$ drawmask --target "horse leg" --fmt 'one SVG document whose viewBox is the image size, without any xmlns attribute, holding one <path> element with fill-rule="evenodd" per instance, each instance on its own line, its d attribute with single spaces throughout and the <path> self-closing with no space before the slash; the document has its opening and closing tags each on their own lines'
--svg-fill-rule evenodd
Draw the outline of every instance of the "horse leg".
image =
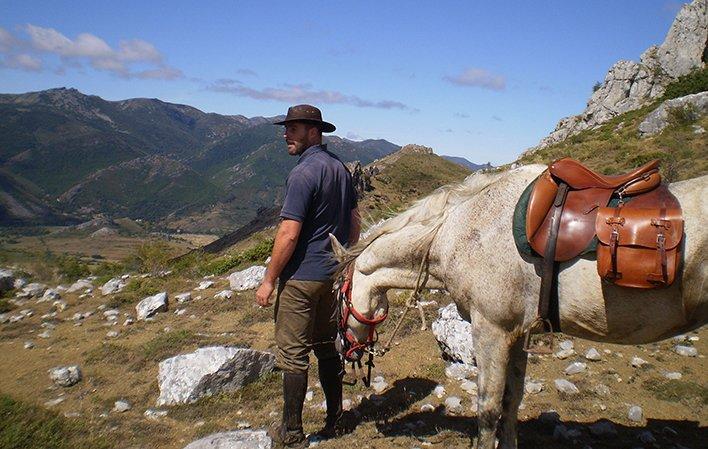
<svg viewBox="0 0 708 449">
<path fill-rule="evenodd" d="M 504 394 L 506 379 L 506 373 L 510 356 L 509 337 L 507 332 L 486 320 L 476 311 L 473 318 L 474 342 L 475 354 L 479 371 L 478 378 L 479 387 L 478 404 L 478 449 L 495 449 L 495 444 L 497 427 L 502 413 L 502 401 Z"/>
<path fill-rule="evenodd" d="M 509 363 L 507 368 L 506 387 L 503 402 L 503 410 L 500 424 L 499 449 L 517 449 L 517 444 L 518 432 L 517 428 L 518 416 L 518 409 L 523 397 L 525 373 L 526 373 L 528 355 L 523 349 L 523 339 L 519 339 L 512 345 Z"/>
</svg>

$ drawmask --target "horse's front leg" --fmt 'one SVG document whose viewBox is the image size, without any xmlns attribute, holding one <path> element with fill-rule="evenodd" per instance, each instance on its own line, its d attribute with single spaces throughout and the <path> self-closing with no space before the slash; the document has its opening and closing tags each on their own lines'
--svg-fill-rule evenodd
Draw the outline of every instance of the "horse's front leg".
<svg viewBox="0 0 708 449">
<path fill-rule="evenodd" d="M 510 355 L 510 350 L 508 333 L 499 327 L 489 322 L 477 312 L 473 312 L 472 320 L 473 330 L 473 344 L 475 351 L 475 355 L 479 371 L 478 380 L 479 387 L 478 406 L 478 426 L 479 430 L 478 443 L 478 449 L 494 449 L 498 424 L 502 413 L 502 404 L 507 376 L 506 376 Z"/>
<path fill-rule="evenodd" d="M 517 431 L 518 409 L 523 397 L 525 373 L 526 373 L 528 355 L 523 349 L 523 338 L 519 338 L 512 346 L 507 370 L 506 381 L 506 386 L 503 401 L 503 410 L 500 425 L 501 427 L 499 437 L 499 449 L 517 449 L 518 429 Z"/>
</svg>

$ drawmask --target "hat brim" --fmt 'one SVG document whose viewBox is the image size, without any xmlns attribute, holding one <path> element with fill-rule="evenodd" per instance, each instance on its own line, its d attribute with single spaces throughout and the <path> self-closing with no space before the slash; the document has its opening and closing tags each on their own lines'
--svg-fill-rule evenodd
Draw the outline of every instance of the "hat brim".
<svg viewBox="0 0 708 449">
<path fill-rule="evenodd" d="M 291 119 L 272 123 L 275 125 L 285 125 L 289 123 L 296 122 L 301 122 L 314 124 L 319 126 L 322 132 L 332 133 L 336 130 L 336 126 L 328 122 L 322 121 L 303 119 Z"/>
</svg>

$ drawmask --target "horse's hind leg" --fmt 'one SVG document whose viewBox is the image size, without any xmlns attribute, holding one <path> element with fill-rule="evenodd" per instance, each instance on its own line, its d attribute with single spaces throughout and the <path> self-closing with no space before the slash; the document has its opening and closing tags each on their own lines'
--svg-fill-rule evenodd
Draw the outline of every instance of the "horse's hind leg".
<svg viewBox="0 0 708 449">
<path fill-rule="evenodd" d="M 519 406 L 523 397 L 525 375 L 527 364 L 527 354 L 523 349 L 523 339 L 519 338 L 512 347 L 506 377 L 506 386 L 503 401 L 503 410 L 500 425 L 501 427 L 499 437 L 499 449 L 516 449 L 517 445 L 518 431 L 517 432 L 518 410 Z"/>
<path fill-rule="evenodd" d="M 476 358 L 479 371 L 478 379 L 479 387 L 478 410 L 478 424 L 479 430 L 478 449 L 494 449 L 498 424 L 502 413 L 502 401 L 504 394 L 506 379 L 506 373 L 510 355 L 509 338 L 507 332 L 485 320 L 479 313 L 474 313 L 472 322 L 474 331 L 474 345 Z"/>
</svg>

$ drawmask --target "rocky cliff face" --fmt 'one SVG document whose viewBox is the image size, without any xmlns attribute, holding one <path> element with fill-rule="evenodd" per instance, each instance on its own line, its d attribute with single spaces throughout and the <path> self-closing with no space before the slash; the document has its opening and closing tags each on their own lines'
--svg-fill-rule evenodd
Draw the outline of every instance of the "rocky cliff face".
<svg viewBox="0 0 708 449">
<path fill-rule="evenodd" d="M 553 132 L 541 141 L 537 147 L 531 148 L 529 152 L 564 140 L 568 137 L 581 131 L 595 127 L 625 112 L 639 108 L 648 102 L 663 95 L 668 84 L 680 77 L 705 66 L 708 55 L 708 0 L 695 0 L 689 4 L 684 5 L 675 19 L 664 42 L 659 46 L 652 46 L 642 54 L 639 62 L 629 61 L 619 61 L 609 70 L 603 83 L 592 95 L 585 110 L 581 114 L 561 119 Z"/>
</svg>

